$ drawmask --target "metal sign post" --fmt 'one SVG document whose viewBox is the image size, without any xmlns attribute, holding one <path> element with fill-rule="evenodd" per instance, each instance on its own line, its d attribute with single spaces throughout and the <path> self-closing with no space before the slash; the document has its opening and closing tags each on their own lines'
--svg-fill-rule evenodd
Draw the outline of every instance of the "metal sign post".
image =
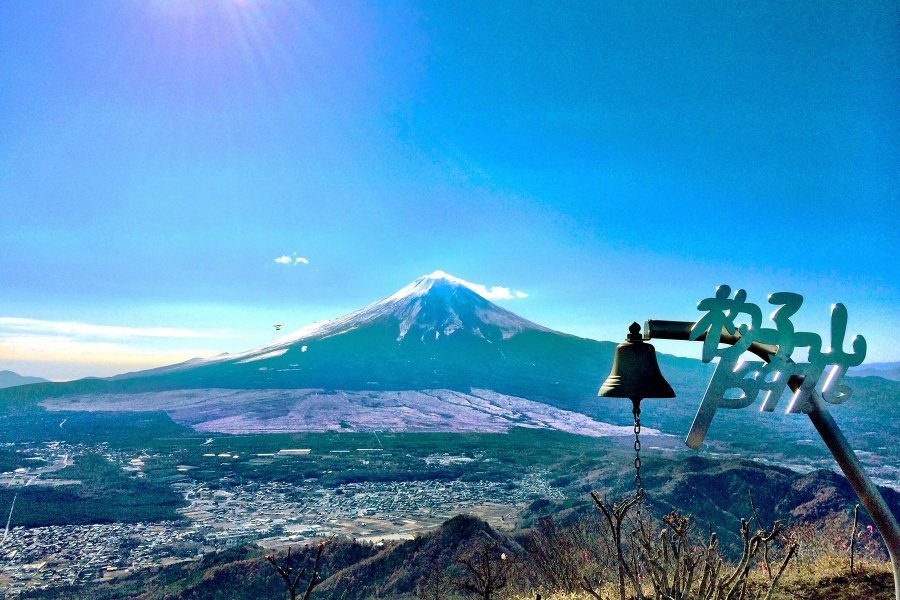
<svg viewBox="0 0 900 600">
<path fill-rule="evenodd" d="M 866 509 L 885 541 L 892 563 L 896 600 L 900 600 L 900 527 L 877 488 L 865 472 L 850 445 L 826 408 L 826 403 L 839 404 L 851 398 L 852 390 L 840 382 L 848 368 L 861 364 L 866 354 L 866 342 L 862 336 L 856 336 L 851 343 L 853 353 L 846 353 L 843 348 L 847 323 L 847 309 L 840 303 L 832 307 L 830 348 L 823 351 L 821 337 L 816 333 L 796 331 L 791 319 L 804 301 L 799 294 L 781 292 L 770 295 L 767 302 L 777 307 L 771 317 L 775 328 L 763 328 L 761 307 L 746 301 L 746 292 L 738 289 L 732 297 L 730 286 L 721 285 L 713 297 L 702 300 L 697 307 L 706 314 L 695 322 L 648 320 L 645 325 L 644 338 L 703 341 L 702 360 L 707 363 L 717 356 L 720 360 L 685 441 L 688 446 L 696 450 L 701 446 L 716 411 L 721 408 L 740 409 L 758 402 L 760 411 L 772 412 L 790 390 L 786 413 L 806 413 Z M 796 348 L 808 348 L 808 363 L 796 363 L 790 357 Z M 742 356 L 749 351 L 763 360 L 743 361 Z"/>
</svg>

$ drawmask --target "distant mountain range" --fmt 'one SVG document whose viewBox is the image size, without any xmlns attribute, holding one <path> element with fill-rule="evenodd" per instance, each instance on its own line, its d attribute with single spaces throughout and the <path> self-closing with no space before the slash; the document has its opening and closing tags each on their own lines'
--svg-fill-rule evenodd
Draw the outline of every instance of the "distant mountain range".
<svg viewBox="0 0 900 600">
<path fill-rule="evenodd" d="M 6 370 L 2 370 L 0 373 L 0 389 L 36 383 L 48 382 L 49 381 L 41 377 L 23 376 L 12 371 Z"/>
<path fill-rule="evenodd" d="M 875 363 L 863 365 L 853 368 L 850 372 L 851 375 L 857 377 L 870 377 L 868 376 L 879 377 L 894 381 L 900 381 L 900 362 L 890 362 L 888 363 Z"/>
<path fill-rule="evenodd" d="M 598 388 L 610 370 L 616 343 L 592 340 L 558 332 L 521 317 L 488 301 L 462 280 L 440 271 L 417 279 L 390 296 L 340 318 L 311 325 L 259 348 L 108 378 L 28 385 L 0 391 L 0 415 L 42 410 L 91 411 L 166 411 L 176 422 L 209 432 L 368 431 L 505 431 L 514 426 L 554 428 L 587 435 L 624 435 L 631 418 L 630 402 L 597 397 Z M 879 478 L 896 482 L 900 467 L 889 451 L 900 432 L 898 420 L 883 418 L 900 398 L 900 383 L 880 377 L 848 377 L 846 381 L 855 391 L 852 400 L 832 409 L 851 441 L 873 456 L 889 458 Z M 719 410 L 708 440 L 727 442 L 732 449 L 758 449 L 760 431 L 778 443 L 767 442 L 766 451 L 774 462 L 823 457 L 814 429 L 803 416 L 747 411 Z M 687 431 L 714 367 L 696 360 L 659 354 L 660 368 L 678 395 L 674 400 L 645 400 L 645 426 L 681 436 Z"/>
</svg>

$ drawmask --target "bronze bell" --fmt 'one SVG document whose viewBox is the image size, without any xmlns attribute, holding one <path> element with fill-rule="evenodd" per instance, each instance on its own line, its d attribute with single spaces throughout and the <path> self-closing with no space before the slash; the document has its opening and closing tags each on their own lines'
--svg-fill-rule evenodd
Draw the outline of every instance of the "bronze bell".
<svg viewBox="0 0 900 600">
<path fill-rule="evenodd" d="M 654 346 L 643 341 L 640 331 L 640 325 L 635 322 L 630 327 L 626 342 L 618 345 L 610 374 L 600 388 L 598 396 L 638 399 L 649 398 L 674 398 L 675 394 L 672 388 L 662 375 L 658 365 Z"/>
</svg>

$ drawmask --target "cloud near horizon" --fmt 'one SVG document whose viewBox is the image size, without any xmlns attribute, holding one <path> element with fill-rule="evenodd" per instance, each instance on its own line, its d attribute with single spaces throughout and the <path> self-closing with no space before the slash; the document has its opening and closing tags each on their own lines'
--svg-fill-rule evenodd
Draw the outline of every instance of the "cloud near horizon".
<svg viewBox="0 0 900 600">
<path fill-rule="evenodd" d="M 171 351 L 141 348 L 113 342 L 85 341 L 63 336 L 21 336 L 13 338 L 0 338 L 0 361 L 12 362 L 69 363 L 67 364 L 102 366 L 111 374 L 122 372 L 123 368 L 151 368 L 185 361 L 192 358 L 213 356 L 221 352 L 210 349 L 187 349 Z"/>
<path fill-rule="evenodd" d="M 211 356 L 221 351 L 207 348 L 167 348 L 158 346 L 161 342 L 165 345 L 177 344 L 177 340 L 204 340 L 230 338 L 229 334 L 219 331 L 205 332 L 181 328 L 159 327 L 136 327 L 46 320 L 18 317 L 0 317 L 0 363 L 12 367 L 30 363 L 55 364 L 51 372 L 41 373 L 53 379 L 70 379 L 87 364 L 93 367 L 91 375 L 106 376 L 130 370 L 137 370 L 181 362 L 190 358 Z M 78 369 L 59 365 L 80 365 Z"/>
<path fill-rule="evenodd" d="M 62 336 L 22 336 L 15 338 L 0 338 L 0 365 L 19 374 L 38 375 L 54 381 L 64 381 L 83 378 L 87 376 L 104 377 L 179 363 L 197 357 L 208 357 L 216 355 L 219 351 L 206 348 L 191 348 L 175 350 L 139 347 L 108 341 L 85 341 Z"/>
<path fill-rule="evenodd" d="M 111 338 L 221 338 L 229 336 L 221 332 L 203 332 L 189 329 L 164 327 L 138 327 L 94 324 L 77 322 L 44 320 L 18 317 L 0 317 L 0 336 L 36 336 L 59 335 L 78 337 Z"/>
</svg>

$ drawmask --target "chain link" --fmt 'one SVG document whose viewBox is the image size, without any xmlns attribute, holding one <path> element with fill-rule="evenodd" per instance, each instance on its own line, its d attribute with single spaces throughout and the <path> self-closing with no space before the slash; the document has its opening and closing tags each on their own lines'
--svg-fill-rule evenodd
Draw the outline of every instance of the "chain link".
<svg viewBox="0 0 900 600">
<path fill-rule="evenodd" d="M 636 493 L 639 498 L 642 498 L 644 492 L 641 479 L 641 461 L 640 452 L 641 448 L 640 435 L 641 430 L 640 413 L 640 408 L 639 403 L 635 402 L 633 410 L 634 422 L 634 432 L 635 438 L 633 446 L 635 451 L 634 465 L 635 469 L 635 480 Z"/>
</svg>

